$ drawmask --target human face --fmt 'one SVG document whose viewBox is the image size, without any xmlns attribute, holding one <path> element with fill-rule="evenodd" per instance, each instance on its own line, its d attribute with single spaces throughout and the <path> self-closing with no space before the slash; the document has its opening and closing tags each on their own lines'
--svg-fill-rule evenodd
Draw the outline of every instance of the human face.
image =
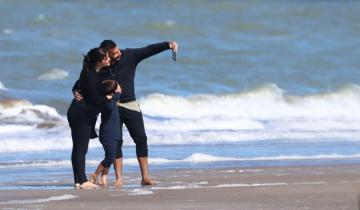
<svg viewBox="0 0 360 210">
<path fill-rule="evenodd" d="M 115 92 L 117 93 L 121 93 L 122 91 L 122 89 L 120 85 L 118 83 L 117 88 Z"/>
<path fill-rule="evenodd" d="M 103 60 L 99 62 L 98 67 L 99 65 L 100 69 L 104 67 L 106 67 L 110 65 L 110 56 L 109 58 L 108 53 L 106 53 L 106 55 L 103 59 Z"/>
<path fill-rule="evenodd" d="M 117 47 L 111 49 L 110 50 L 109 48 L 108 53 L 112 63 L 116 63 L 115 62 L 120 60 L 122 54 L 121 53 L 120 49 Z"/>
</svg>

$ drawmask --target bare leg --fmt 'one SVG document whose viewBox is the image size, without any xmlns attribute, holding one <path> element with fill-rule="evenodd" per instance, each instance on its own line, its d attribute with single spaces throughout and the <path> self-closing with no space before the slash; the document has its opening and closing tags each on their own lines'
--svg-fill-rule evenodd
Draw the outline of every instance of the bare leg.
<svg viewBox="0 0 360 210">
<path fill-rule="evenodd" d="M 123 184 L 122 175 L 123 159 L 124 158 L 118 158 L 114 160 L 114 167 L 116 178 L 115 182 L 114 183 L 115 186 L 119 186 Z"/>
<path fill-rule="evenodd" d="M 99 181 L 99 185 L 106 186 L 107 186 L 107 177 L 110 167 L 104 167 L 104 169 L 102 171 L 101 177 Z"/>
<path fill-rule="evenodd" d="M 94 184 L 96 184 L 98 176 L 101 174 L 104 169 L 104 168 L 101 163 L 100 163 L 95 172 L 96 173 L 94 173 L 90 175 L 90 180 L 88 181 Z"/>
<path fill-rule="evenodd" d="M 141 183 L 143 185 L 155 185 L 155 182 L 151 180 L 150 175 L 149 177 L 148 166 L 148 157 L 138 157 L 138 160 L 142 176 L 142 180 Z"/>
</svg>

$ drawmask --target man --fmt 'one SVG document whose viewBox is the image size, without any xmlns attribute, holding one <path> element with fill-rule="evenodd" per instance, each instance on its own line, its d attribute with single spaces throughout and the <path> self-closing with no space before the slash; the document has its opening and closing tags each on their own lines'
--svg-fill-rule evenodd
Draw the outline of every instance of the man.
<svg viewBox="0 0 360 210">
<path fill-rule="evenodd" d="M 148 154 L 147 137 L 145 131 L 142 113 L 136 100 L 134 88 L 134 83 L 136 68 L 139 63 L 143 60 L 168 49 L 171 49 L 176 52 L 178 46 L 176 42 L 165 42 L 154 44 L 141 48 L 121 50 L 113 40 L 104 40 L 99 46 L 107 51 L 111 60 L 111 64 L 109 68 L 103 71 L 104 72 L 103 79 L 114 79 L 119 83 L 122 89 L 121 99 L 118 104 L 118 108 L 120 120 L 120 126 L 121 132 L 123 124 L 125 124 L 129 132 L 129 133 L 136 145 L 136 152 L 142 176 L 141 185 L 152 185 L 156 183 L 150 179 L 148 168 Z M 122 185 L 122 162 L 123 158 L 121 149 L 122 145 L 122 139 L 118 145 L 116 158 L 114 162 L 116 177 L 115 185 Z M 75 98 L 82 101 L 82 97 L 76 89 L 76 83 L 73 89 Z"/>
</svg>

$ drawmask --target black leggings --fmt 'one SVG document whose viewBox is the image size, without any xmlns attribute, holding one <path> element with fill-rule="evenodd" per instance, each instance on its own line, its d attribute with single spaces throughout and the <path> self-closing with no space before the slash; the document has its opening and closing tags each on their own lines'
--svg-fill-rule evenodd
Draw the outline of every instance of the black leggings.
<svg viewBox="0 0 360 210">
<path fill-rule="evenodd" d="M 90 125 L 73 123 L 69 123 L 70 125 L 72 138 L 73 142 L 73 146 L 72 153 L 71 157 L 75 183 L 77 183 L 81 184 L 88 181 L 86 176 L 85 169 L 85 159 L 88 148 L 89 141 L 91 133 L 92 126 Z"/>
<path fill-rule="evenodd" d="M 127 128 L 129 132 L 129 133 L 133 140 L 136 145 L 136 153 L 137 157 L 148 157 L 148 152 L 147 137 L 145 131 L 143 117 L 141 112 L 139 112 L 131 110 L 121 107 L 119 107 L 120 125 L 120 129 L 122 134 L 122 128 L 124 123 Z M 122 158 L 121 144 L 120 146 L 117 150 L 116 158 Z"/>
</svg>

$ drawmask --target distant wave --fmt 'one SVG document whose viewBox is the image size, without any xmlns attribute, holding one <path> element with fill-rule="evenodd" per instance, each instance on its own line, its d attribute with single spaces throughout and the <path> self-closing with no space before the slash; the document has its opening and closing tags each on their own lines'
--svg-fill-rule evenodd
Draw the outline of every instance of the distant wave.
<svg viewBox="0 0 360 210">
<path fill-rule="evenodd" d="M 235 94 L 221 95 L 198 95 L 187 97 L 166 95 L 157 93 L 149 95 L 141 100 L 141 107 L 144 113 L 150 116 L 181 119 L 208 118 L 208 117 L 227 118 L 260 119 L 266 120 L 271 119 L 295 118 L 299 117 L 312 119 L 316 118 L 347 117 L 351 119 L 356 118 L 360 119 L 360 85 L 349 84 L 333 92 L 314 95 L 306 95 L 302 96 L 292 95 L 287 95 L 284 90 L 280 89 L 276 84 L 268 83 L 248 91 Z"/>
<path fill-rule="evenodd" d="M 216 144 L 249 141 L 286 139 L 291 140 L 296 139 L 316 141 L 331 140 L 340 140 L 358 141 L 360 137 L 360 85 L 350 84 L 332 92 L 320 94 L 299 96 L 286 94 L 274 84 L 265 84 L 257 88 L 242 93 L 223 95 L 198 95 L 186 97 L 160 94 L 152 94 L 140 100 L 140 106 L 143 111 L 149 145 L 181 145 L 204 144 Z M 0 152 L 6 153 L 19 152 L 28 152 L 71 149 L 71 136 L 66 117 L 59 114 L 53 107 L 33 104 L 25 100 L 0 100 Z M 132 145 L 134 144 L 124 126 L 124 145 Z M 90 147 L 102 147 L 96 140 Z"/>
<path fill-rule="evenodd" d="M 38 80 L 61 80 L 66 78 L 67 76 L 68 78 L 69 73 L 64 70 L 55 68 L 56 69 L 53 69 L 43 74 L 38 77 Z"/>
<path fill-rule="evenodd" d="M 323 154 L 304 156 L 306 155 L 290 155 L 268 156 L 269 157 L 263 156 L 246 158 L 236 157 L 232 157 L 216 156 L 208 154 L 198 153 L 194 153 L 188 157 L 178 160 L 174 159 L 158 158 L 149 158 L 149 163 L 152 165 L 158 165 L 180 163 L 206 163 L 217 162 L 240 161 L 254 161 L 291 160 L 312 160 L 335 159 L 347 159 L 360 158 L 360 153 L 347 155 L 339 154 Z M 19 167 L 71 167 L 71 160 L 42 160 L 40 161 L 18 161 L 10 162 L 12 161 L 4 162 L 5 161 L 0 162 L 0 168 Z M 124 165 L 137 166 L 138 162 L 136 158 L 128 158 L 124 160 Z M 95 166 L 98 165 L 101 160 L 96 160 L 87 160 L 87 165 Z"/>
<path fill-rule="evenodd" d="M 36 18 L 34 19 L 37 21 L 41 21 L 45 20 L 46 16 L 43 14 L 38 14 Z"/>
<path fill-rule="evenodd" d="M 0 91 L 3 90 L 1 91 L 6 91 L 7 89 L 4 84 L 0 81 Z"/>
<path fill-rule="evenodd" d="M 57 112 L 55 108 L 44 105 L 32 105 L 29 101 L 23 100 L 7 99 L 9 100 L 0 100 L 0 124 L 26 125 L 33 125 L 46 127 L 47 126 L 51 126 L 51 124 L 55 124 L 64 121 L 64 117 Z"/>
<path fill-rule="evenodd" d="M 177 23 L 175 21 L 171 19 L 168 19 L 164 21 L 155 21 L 148 24 L 148 25 L 150 28 L 159 29 L 165 29 L 173 26 Z"/>
<path fill-rule="evenodd" d="M 140 104 L 143 112 L 148 118 L 147 128 L 152 130 L 173 131 L 200 131 L 249 130 L 265 130 L 271 127 L 274 131 L 278 130 L 285 131 L 325 131 L 348 130 L 360 130 L 360 86 L 352 84 L 346 86 L 333 92 L 314 95 L 296 96 L 298 95 L 286 95 L 283 90 L 278 87 L 274 84 L 266 84 L 249 91 L 236 94 L 220 95 L 198 95 L 187 97 L 166 95 L 162 94 L 153 94 L 141 99 Z"/>
<path fill-rule="evenodd" d="M 15 32 L 11 29 L 8 28 L 4 29 L 3 28 L 2 33 L 5 35 L 10 35 L 14 33 Z"/>
</svg>

